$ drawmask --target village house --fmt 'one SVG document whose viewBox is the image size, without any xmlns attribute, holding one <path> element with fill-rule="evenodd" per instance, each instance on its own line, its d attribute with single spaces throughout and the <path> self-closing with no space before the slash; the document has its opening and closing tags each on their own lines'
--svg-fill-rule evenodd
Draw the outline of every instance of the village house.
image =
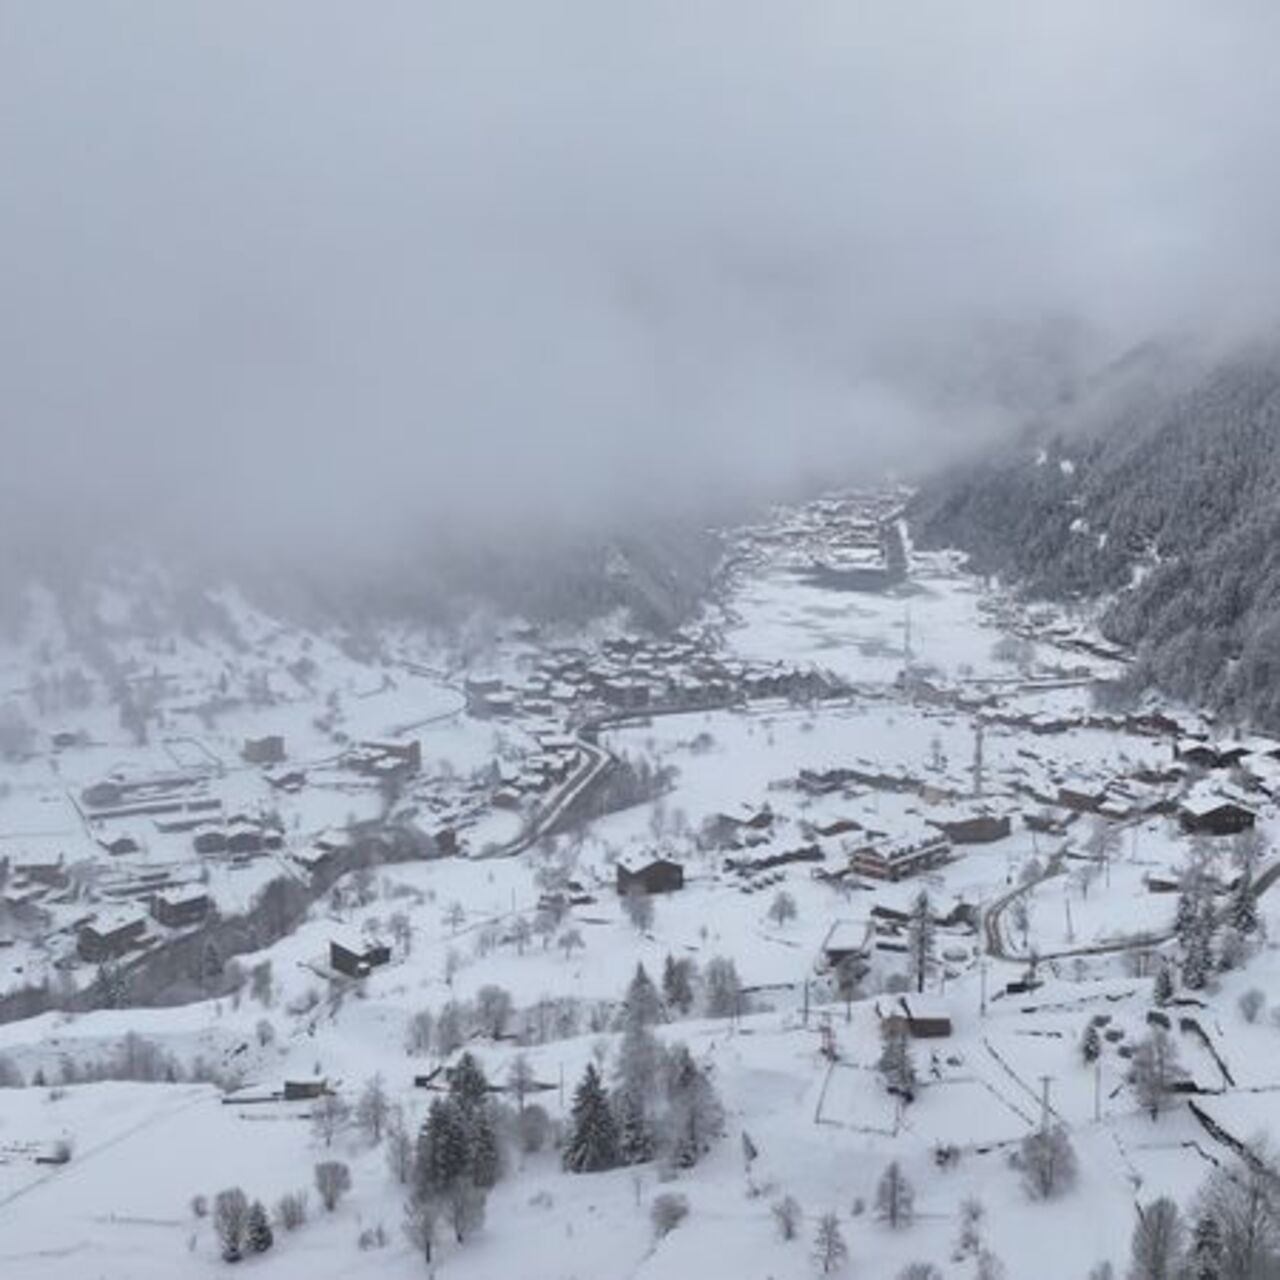
<svg viewBox="0 0 1280 1280">
<path fill-rule="evenodd" d="M 1252 810 L 1230 798 L 1221 794 L 1192 792 L 1186 797 L 1178 811 L 1179 824 L 1185 833 L 1212 836 L 1232 835 L 1253 828 L 1256 816 Z"/>
<path fill-rule="evenodd" d="M 159 923 L 170 928 L 182 928 L 201 924 L 213 906 L 209 895 L 202 887 L 191 885 L 168 889 L 155 894 L 150 901 L 151 916 Z"/>
<path fill-rule="evenodd" d="M 143 940 L 146 928 L 146 917 L 139 912 L 122 910 L 117 912 L 102 913 L 80 927 L 77 939 L 77 951 L 82 960 L 92 963 L 118 958 L 132 950 Z"/>
<path fill-rule="evenodd" d="M 946 836 L 937 832 L 921 833 L 897 836 L 858 846 L 850 855 L 850 868 L 854 873 L 872 879 L 887 881 L 897 881 L 933 868 L 948 858 L 951 846 Z"/>
<path fill-rule="evenodd" d="M 371 969 L 388 964 L 391 957 L 389 947 L 380 943 L 364 941 L 347 935 L 330 939 L 329 964 L 332 969 L 348 977 L 358 978 L 367 976 Z"/>
<path fill-rule="evenodd" d="M 877 1001 L 876 1012 L 882 1022 L 889 1026 L 898 1025 L 904 1028 L 911 1037 L 917 1039 L 945 1038 L 952 1034 L 953 1026 L 948 1007 L 935 997 L 925 994 L 903 994 L 885 1008 Z"/>
<path fill-rule="evenodd" d="M 244 741 L 241 753 L 243 759 L 248 763 L 261 766 L 273 766 L 281 763 L 285 758 L 285 745 L 283 735 L 266 735 L 259 738 L 249 738 Z"/>
<path fill-rule="evenodd" d="M 866 960 L 873 950 L 875 929 L 873 921 L 836 920 L 831 926 L 820 948 L 819 967 L 834 970 L 847 960 Z"/>
<path fill-rule="evenodd" d="M 616 890 L 621 896 L 635 889 L 648 894 L 657 894 L 678 891 L 684 887 L 684 869 L 681 864 L 666 858 L 657 858 L 647 863 L 630 866 L 620 861 L 616 867 Z"/>
</svg>

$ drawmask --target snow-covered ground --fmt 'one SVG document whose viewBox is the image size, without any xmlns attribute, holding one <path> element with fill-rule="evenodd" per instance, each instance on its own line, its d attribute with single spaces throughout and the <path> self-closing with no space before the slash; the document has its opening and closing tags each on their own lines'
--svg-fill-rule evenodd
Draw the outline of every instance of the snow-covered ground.
<svg viewBox="0 0 1280 1280">
<path fill-rule="evenodd" d="M 290 1081 L 323 1077 L 349 1102 L 378 1073 L 413 1133 L 433 1094 L 413 1082 L 441 1059 L 405 1051 L 411 1018 L 505 987 L 528 1044 L 474 1034 L 470 1046 L 494 1081 L 525 1051 L 553 1121 L 565 1122 L 574 1086 L 589 1061 L 614 1062 L 616 1006 L 638 962 L 657 979 L 667 956 L 734 960 L 750 1004 L 741 1018 L 675 1017 L 658 1030 L 706 1064 L 726 1109 L 725 1135 L 704 1160 L 665 1183 L 653 1164 L 587 1176 L 564 1173 L 555 1150 L 517 1155 L 489 1199 L 486 1227 L 463 1246 L 441 1246 L 440 1274 L 539 1280 L 812 1275 L 812 1230 L 820 1213 L 836 1212 L 849 1247 L 848 1275 L 889 1278 L 911 1261 L 932 1261 L 947 1278 L 972 1275 L 973 1261 L 952 1261 L 961 1202 L 976 1195 L 987 1208 L 983 1236 L 1011 1279 L 1080 1280 L 1097 1261 L 1123 1263 L 1138 1201 L 1169 1193 L 1185 1204 L 1222 1149 L 1181 1101 L 1153 1123 L 1127 1083 L 1130 1047 L 1146 1034 L 1153 982 L 1124 940 L 1170 930 L 1177 895 L 1151 891 L 1147 880 L 1175 877 L 1192 847 L 1168 815 L 1121 821 L 1102 862 L 1100 821 L 1079 816 L 1057 834 L 1035 834 L 1020 819 L 1043 806 L 1025 788 L 1116 781 L 1171 765 L 1168 740 L 1080 723 L 1090 706 L 1087 688 L 1036 686 L 1036 663 L 1106 672 L 1109 663 L 1051 651 L 1000 657 L 988 596 L 944 556 L 918 560 L 912 589 L 878 596 L 822 590 L 777 563 L 740 571 L 727 601 L 726 651 L 755 661 L 818 664 L 856 686 L 851 696 L 802 707 L 778 701 L 634 721 L 602 735 L 610 752 L 675 770 L 667 793 L 505 858 L 449 858 L 380 867 L 361 891 L 318 897 L 301 927 L 268 948 L 236 957 L 246 972 L 270 962 L 269 999 L 241 993 L 172 1008 L 50 1013 L 0 1026 L 0 1054 L 28 1084 L 0 1091 L 0 1273 L 28 1280 L 139 1279 L 224 1275 L 209 1218 L 192 1213 L 191 1198 L 236 1185 L 268 1204 L 310 1183 L 317 1160 L 347 1160 L 353 1189 L 332 1215 L 312 1200 L 310 1221 L 240 1267 L 284 1280 L 414 1276 L 425 1269 L 400 1232 L 405 1190 L 390 1177 L 383 1150 L 349 1125 L 327 1146 L 309 1123 L 310 1101 L 254 1101 Z M 525 750 L 528 726 L 471 719 L 438 654 L 369 662 L 319 638 L 284 633 L 243 604 L 235 606 L 243 646 L 266 654 L 276 700 L 217 711 L 212 724 L 179 704 L 204 702 L 226 671 L 231 689 L 247 687 L 252 663 L 235 646 L 138 653 L 173 677 L 164 732 L 139 747 L 103 705 L 56 717 L 90 741 L 12 768 L 0 810 L 3 850 L 34 861 L 36 849 L 96 849 L 75 797 L 108 774 L 202 771 L 226 808 L 278 808 L 288 838 L 280 856 L 205 872 L 223 911 L 242 905 L 314 831 L 378 813 L 377 788 L 351 786 L 334 765 L 342 745 L 321 722 L 336 692 L 346 739 L 416 736 L 428 775 L 460 778 Z M 1217 1122 L 1243 1139 L 1275 1128 L 1277 1029 L 1265 1011 L 1251 1024 L 1236 1007 L 1245 989 L 1280 990 L 1280 953 L 1263 943 L 1243 970 L 1217 976 L 1189 1010 L 1219 1056 L 1172 1018 L 1180 1058 Z M 902 936 L 883 913 L 907 910 L 923 887 L 941 918 L 961 904 L 991 911 L 1010 960 L 986 954 L 984 932 L 958 918 L 939 926 L 927 997 L 951 1017 L 951 1034 L 913 1046 L 920 1093 L 900 1107 L 878 1074 L 879 1023 L 907 969 Z M 1012 814 L 1012 834 L 988 844 L 956 845 L 944 863 L 895 885 L 828 878 L 860 843 L 946 819 L 959 802 Z M 1009 1155 L 1040 1125 L 1046 1086 L 1051 1116 L 1067 1125 L 1081 1165 L 1078 1186 L 1045 1204 L 1029 1199 Z M 1065 717 L 1070 727 L 1041 735 L 966 707 L 911 697 L 898 685 L 908 641 L 912 659 L 960 686 L 995 680 L 1002 712 Z M 181 1081 L 60 1083 L 68 1066 L 105 1062 L 133 1032 L 178 1063 Z M 638 928 L 615 890 L 616 863 L 658 853 L 685 865 L 685 889 L 653 899 L 653 919 Z M 861 995 L 846 1007 L 822 958 L 823 942 L 837 921 L 859 930 L 877 912 L 882 924 Z M 395 913 L 408 919 L 387 965 L 350 980 L 329 968 L 329 942 L 341 935 L 383 935 Z M 239 759 L 243 739 L 281 733 L 310 784 L 282 795 Z M 874 1214 L 876 1182 L 895 1159 L 916 1189 L 914 1224 L 894 1231 Z M 191 863 L 180 837 L 149 833 L 143 850 L 110 863 L 141 868 Z M 853 781 L 820 794 L 799 786 L 800 775 L 846 768 L 920 781 L 916 788 Z M 41 971 L 39 937 L 0 950 L 0 981 L 9 987 Z M 669 1190 L 688 1197 L 688 1219 L 659 1241 L 649 1227 L 649 1203 Z M 706 838 L 707 822 L 768 811 L 731 850 Z M 806 1215 L 798 1241 L 780 1239 L 770 1205 L 792 1194 Z M 540 899 L 557 888 L 575 899 L 564 921 L 541 930 Z M 1079 1041 L 1091 1019 L 1106 1019 L 1098 1064 L 1084 1062 Z M 750 872 L 728 865 L 816 847 L 819 855 Z M 1034 991 L 1010 994 L 1033 952 L 1044 956 Z M 26 687 L 30 654 L 3 667 L 9 687 Z M 518 819 L 497 813 L 485 842 L 515 835 Z M 1269 800 L 1255 796 L 1265 842 L 1277 821 Z M 1216 841 L 1213 869 L 1231 875 L 1230 841 Z M 1264 895 L 1260 913 L 1275 935 L 1280 896 Z M 305 654 L 317 665 L 304 685 L 287 668 Z M 387 1243 L 361 1251 L 357 1237 L 382 1225 Z M 197 1065 L 238 1094 L 189 1079 Z M 69 1163 L 39 1163 L 65 1141 Z M 744 1164 L 744 1134 L 759 1156 Z"/>
</svg>

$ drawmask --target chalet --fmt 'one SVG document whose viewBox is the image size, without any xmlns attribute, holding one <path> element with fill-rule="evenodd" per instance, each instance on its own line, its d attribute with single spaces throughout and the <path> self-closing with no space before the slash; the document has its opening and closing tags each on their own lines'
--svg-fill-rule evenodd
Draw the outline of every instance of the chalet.
<svg viewBox="0 0 1280 1280">
<path fill-rule="evenodd" d="M 1070 782 L 1059 786 L 1055 802 L 1060 806 L 1078 813 L 1089 812 L 1098 812 L 1106 799 L 1105 788 L 1091 786 L 1085 783 Z"/>
<path fill-rule="evenodd" d="M 1254 827 L 1256 814 L 1250 809 L 1223 795 L 1193 793 L 1186 797 L 1178 811 L 1179 824 L 1186 833 L 1216 836 L 1235 834 Z"/>
<path fill-rule="evenodd" d="M 283 1098 L 287 1101 L 313 1100 L 323 1096 L 330 1092 L 326 1078 L 313 1078 L 302 1080 L 285 1080 L 283 1090 Z"/>
<path fill-rule="evenodd" d="M 92 784 L 81 792 L 81 801 L 86 807 L 94 809 L 109 808 L 119 805 L 125 797 L 125 787 L 119 782 L 108 780 Z"/>
<path fill-rule="evenodd" d="M 292 794 L 300 793 L 306 785 L 307 775 L 303 770 L 297 769 L 269 771 L 265 776 L 268 783 L 273 789 Z"/>
<path fill-rule="evenodd" d="M 183 928 L 201 923 L 209 913 L 212 904 L 208 893 L 198 886 L 185 886 L 166 890 L 154 895 L 150 902 L 151 915 L 157 922 L 170 928 Z"/>
<path fill-rule="evenodd" d="M 1208 742 L 1196 739 L 1181 739 L 1173 743 L 1173 753 L 1175 759 L 1194 768 L 1211 769 L 1218 768 L 1220 763 L 1218 753 L 1214 746 Z"/>
<path fill-rule="evenodd" d="M 917 874 L 937 866 L 949 856 L 950 842 L 945 835 L 937 832 L 922 832 L 914 835 L 900 836 L 862 845 L 853 851 L 850 857 L 850 868 L 857 874 L 876 880 L 895 881 Z"/>
<path fill-rule="evenodd" d="M 117 958 L 134 949 L 144 938 L 146 927 L 146 916 L 131 910 L 112 913 L 103 913 L 81 926 L 77 937 L 77 952 L 83 960 L 93 963 Z"/>
<path fill-rule="evenodd" d="M 935 827 L 945 835 L 952 844 L 963 845 L 992 843 L 1011 835 L 1011 817 L 1007 814 L 997 814 L 989 812 L 975 812 L 966 814 L 960 813 L 930 820 L 930 825 Z"/>
<path fill-rule="evenodd" d="M 877 1013 L 883 1022 L 889 1025 L 897 1024 L 902 1026 L 912 1038 L 921 1039 L 950 1037 L 953 1027 L 949 1011 L 945 1005 L 928 995 L 911 993 L 901 996 L 886 1009 L 881 1009 L 877 1003 Z"/>
<path fill-rule="evenodd" d="M 227 833 L 221 829 L 213 828 L 197 832 L 193 838 L 193 847 L 196 853 L 204 856 L 221 854 L 228 851 L 228 842 Z"/>
<path fill-rule="evenodd" d="M 241 752 L 242 757 L 247 763 L 262 766 L 272 766 L 280 764 L 285 758 L 285 745 L 283 736 L 278 734 L 246 739 Z"/>
<path fill-rule="evenodd" d="M 332 969 L 349 977 L 365 977 L 373 968 L 388 964 L 390 960 L 390 948 L 383 944 L 366 942 L 349 937 L 343 937 L 330 940 L 329 964 Z"/>
<path fill-rule="evenodd" d="M 658 858 L 646 864 L 630 866 L 620 861 L 616 867 L 616 886 L 618 894 L 625 894 L 634 889 L 650 894 L 666 893 L 681 890 L 684 886 L 684 869 L 681 864 L 667 858 Z"/>
<path fill-rule="evenodd" d="M 109 838 L 99 838 L 97 842 L 102 849 L 112 856 L 120 856 L 140 853 L 140 845 L 135 837 L 123 833 Z"/>
<path fill-rule="evenodd" d="M 870 920 L 865 921 L 837 920 L 831 926 L 821 946 L 820 966 L 833 970 L 846 960 L 864 960 L 871 955 L 874 939 L 874 923 Z"/>
</svg>

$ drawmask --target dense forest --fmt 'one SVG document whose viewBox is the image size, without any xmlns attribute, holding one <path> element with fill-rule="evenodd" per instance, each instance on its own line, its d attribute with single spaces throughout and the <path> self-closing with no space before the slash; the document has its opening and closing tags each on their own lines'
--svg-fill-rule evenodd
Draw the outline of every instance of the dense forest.
<svg viewBox="0 0 1280 1280">
<path fill-rule="evenodd" d="M 1212 705 L 1230 721 L 1280 729 L 1280 348 L 1258 347 L 1202 366 L 1167 348 L 1137 352 L 1054 416 L 1029 429 L 1017 445 L 956 468 L 923 486 L 913 511 L 920 544 L 960 546 L 978 571 L 1002 576 L 1028 595 L 1054 599 L 1101 598 L 1104 632 L 1135 648 L 1138 655 L 1129 683 Z"/>
</svg>

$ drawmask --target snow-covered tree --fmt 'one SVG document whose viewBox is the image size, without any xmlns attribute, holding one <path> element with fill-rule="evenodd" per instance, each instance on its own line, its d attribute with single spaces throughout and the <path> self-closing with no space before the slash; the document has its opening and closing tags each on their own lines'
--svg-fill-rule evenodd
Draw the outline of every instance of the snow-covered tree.
<svg viewBox="0 0 1280 1280">
<path fill-rule="evenodd" d="M 910 1225 L 914 1215 L 914 1191 L 896 1159 L 886 1167 L 877 1183 L 876 1196 L 876 1207 L 879 1218 L 895 1229 Z"/>
<path fill-rule="evenodd" d="M 768 918 L 781 928 L 797 917 L 798 911 L 794 897 L 787 890 L 779 890 L 772 900 L 768 912 Z"/>
<path fill-rule="evenodd" d="M 780 1237 L 785 1241 L 793 1240 L 798 1236 L 802 1218 L 802 1211 L 799 1203 L 792 1195 L 786 1195 L 771 1206 L 771 1213 Z"/>
<path fill-rule="evenodd" d="M 696 1063 L 686 1046 L 678 1044 L 671 1048 L 666 1058 L 664 1074 L 667 1107 L 661 1124 L 663 1148 L 669 1160 L 678 1167 L 693 1167 L 723 1130 L 724 1118 L 723 1108 L 706 1070 Z"/>
<path fill-rule="evenodd" d="M 1073 1186 L 1078 1175 L 1078 1161 L 1066 1130 L 1058 1124 L 1026 1136 L 1021 1143 L 1019 1157 L 1024 1187 L 1033 1199 L 1049 1200 Z"/>
<path fill-rule="evenodd" d="M 229 1262 L 237 1262 L 243 1257 L 247 1242 L 246 1237 L 249 1218 L 249 1203 L 242 1189 L 237 1186 L 217 1193 L 214 1200 L 213 1221 L 223 1259 Z"/>
<path fill-rule="evenodd" d="M 274 1235 L 265 1209 L 260 1201 L 254 1201 L 249 1209 L 246 1227 L 246 1243 L 249 1250 L 255 1253 L 264 1253 L 274 1245 Z"/>
<path fill-rule="evenodd" d="M 578 1173 L 602 1171 L 617 1167 L 620 1163 L 619 1136 L 613 1110 L 595 1065 L 589 1062 L 573 1099 L 568 1137 L 564 1148 L 563 1163 L 567 1170 Z"/>
<path fill-rule="evenodd" d="M 351 1188 L 351 1178 L 349 1166 L 342 1161 L 324 1161 L 317 1164 L 314 1169 L 314 1182 L 324 1208 L 329 1212 L 333 1212 L 344 1194 Z"/>
<path fill-rule="evenodd" d="M 693 1006 L 694 1000 L 692 985 L 693 963 L 688 959 L 683 957 L 678 959 L 668 953 L 664 963 L 662 983 L 663 997 L 668 1009 L 677 1011 L 682 1015 L 687 1015 Z"/>
<path fill-rule="evenodd" d="M 730 959 L 717 956 L 708 961 L 704 975 L 707 1017 L 718 1018 L 736 1017 L 745 1011 L 741 984 L 734 962 Z"/>
<path fill-rule="evenodd" d="M 390 1104 L 381 1074 L 375 1074 L 366 1083 L 358 1099 L 355 1111 L 356 1121 L 359 1127 L 369 1141 L 374 1145 L 380 1143 L 387 1126 Z"/>
<path fill-rule="evenodd" d="M 337 1094 L 325 1093 L 316 1099 L 312 1107 L 311 1118 L 314 1134 L 328 1147 L 332 1145 L 333 1140 L 349 1121 L 350 1109 L 346 1102 Z"/>
<path fill-rule="evenodd" d="M 1164 1106 L 1171 1087 L 1178 1075 L 1177 1049 L 1175 1043 L 1164 1029 L 1156 1026 L 1137 1045 L 1131 1061 L 1130 1080 L 1142 1106 L 1149 1112 L 1153 1120 L 1157 1119 Z"/>
<path fill-rule="evenodd" d="M 1102 1050 L 1102 1042 L 1100 1033 L 1097 1025 L 1091 1021 L 1087 1026 L 1081 1040 L 1080 1048 L 1082 1058 L 1086 1064 L 1092 1064 L 1100 1057 Z"/>
<path fill-rule="evenodd" d="M 822 1275 L 832 1274 L 841 1269 L 848 1258 L 848 1249 L 841 1231 L 837 1215 L 833 1212 L 827 1212 L 820 1217 L 816 1226 L 813 1245 L 813 1261 Z"/>
<path fill-rule="evenodd" d="M 476 993 L 475 1004 L 475 1016 L 482 1032 L 495 1040 L 499 1040 L 505 1035 L 513 1010 L 513 1002 L 510 993 L 505 989 L 495 984 L 486 984 Z"/>
<path fill-rule="evenodd" d="M 887 1018 L 880 1023 L 882 1045 L 878 1063 L 878 1069 L 888 1090 L 908 1103 L 913 1100 L 917 1082 L 907 1029 L 901 1018 Z"/>
<path fill-rule="evenodd" d="M 1178 1206 L 1169 1197 L 1162 1197 L 1140 1208 L 1131 1241 L 1129 1280 L 1179 1280 L 1183 1276 L 1182 1265 L 1185 1232 Z"/>
<path fill-rule="evenodd" d="M 908 925 L 907 946 L 910 969 L 918 993 L 923 993 L 928 972 L 934 962 L 935 928 L 930 900 L 927 891 L 921 890 L 912 903 Z"/>
</svg>

